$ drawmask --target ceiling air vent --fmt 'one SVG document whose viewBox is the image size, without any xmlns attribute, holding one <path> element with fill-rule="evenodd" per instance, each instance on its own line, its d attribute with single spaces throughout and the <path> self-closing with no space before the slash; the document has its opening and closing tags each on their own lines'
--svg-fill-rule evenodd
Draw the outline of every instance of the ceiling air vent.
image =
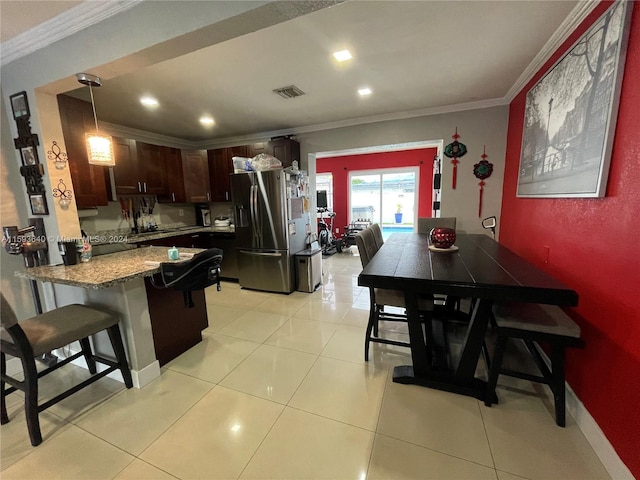
<svg viewBox="0 0 640 480">
<path fill-rule="evenodd" d="M 285 99 L 298 97 L 304 95 L 304 92 L 294 85 L 289 85 L 291 86 L 287 86 L 275 89 L 273 91 Z"/>
</svg>

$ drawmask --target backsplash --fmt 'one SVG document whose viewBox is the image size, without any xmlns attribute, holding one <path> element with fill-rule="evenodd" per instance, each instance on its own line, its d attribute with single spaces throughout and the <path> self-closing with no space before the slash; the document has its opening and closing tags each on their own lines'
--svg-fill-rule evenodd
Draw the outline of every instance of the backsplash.
<svg viewBox="0 0 640 480">
<path fill-rule="evenodd" d="M 130 229 L 133 225 L 133 219 L 129 220 L 125 220 L 122 215 L 121 207 L 119 202 L 109 202 L 108 206 L 97 207 L 98 215 L 80 218 L 80 228 L 87 232 L 118 231 Z M 196 225 L 196 217 L 194 204 L 164 204 L 156 203 L 153 210 L 153 215 L 158 225 L 171 225 L 175 224 Z M 232 203 L 209 203 L 212 219 L 216 217 L 232 215 Z M 183 216 L 179 216 L 182 209 Z"/>
<path fill-rule="evenodd" d="M 98 214 L 95 216 L 80 218 L 80 227 L 87 232 L 94 232 L 131 229 L 133 226 L 133 219 L 127 220 L 123 218 L 121 207 L 119 202 L 109 202 L 108 206 L 97 207 Z M 167 224 L 183 223 L 187 225 L 196 225 L 195 212 L 195 207 L 191 204 L 183 204 L 179 205 L 171 204 L 155 204 L 153 214 L 158 225 Z M 180 217 L 180 209 L 184 214 Z"/>
</svg>

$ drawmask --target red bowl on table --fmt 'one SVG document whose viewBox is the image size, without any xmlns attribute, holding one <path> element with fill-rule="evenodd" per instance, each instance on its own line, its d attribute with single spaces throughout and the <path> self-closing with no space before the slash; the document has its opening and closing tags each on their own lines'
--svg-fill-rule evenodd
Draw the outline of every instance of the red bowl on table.
<svg viewBox="0 0 640 480">
<path fill-rule="evenodd" d="M 456 233 L 454 229 L 442 227 L 436 227 L 431 230 L 429 235 L 431 244 L 435 247 L 442 249 L 447 249 L 453 246 L 456 240 Z"/>
</svg>

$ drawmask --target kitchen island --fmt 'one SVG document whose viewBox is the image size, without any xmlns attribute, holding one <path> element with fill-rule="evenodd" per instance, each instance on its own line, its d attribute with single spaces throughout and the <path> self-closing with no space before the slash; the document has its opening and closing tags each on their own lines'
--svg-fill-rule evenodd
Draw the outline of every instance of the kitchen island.
<svg viewBox="0 0 640 480">
<path fill-rule="evenodd" d="M 15 272 L 15 276 L 48 284 L 53 296 L 51 300 L 58 307 L 74 303 L 87 304 L 117 312 L 121 315 L 121 327 L 135 387 L 141 387 L 160 375 L 160 365 L 168 361 L 157 345 L 160 336 L 172 338 L 174 343 L 170 357 L 175 357 L 177 351 L 183 351 L 201 340 L 201 330 L 208 326 L 203 291 L 193 292 L 195 307 L 181 311 L 176 309 L 184 308 L 182 292 L 173 290 L 156 290 L 149 281 L 150 277 L 160 271 L 159 262 L 168 262 L 167 247 L 143 247 L 131 250 L 94 257 L 88 262 L 70 266 L 61 265 L 36 267 Z M 97 351 L 104 350 L 110 355 L 108 339 L 95 336 L 93 340 Z M 180 254 L 192 255 L 203 250 L 195 248 L 180 248 Z"/>
</svg>

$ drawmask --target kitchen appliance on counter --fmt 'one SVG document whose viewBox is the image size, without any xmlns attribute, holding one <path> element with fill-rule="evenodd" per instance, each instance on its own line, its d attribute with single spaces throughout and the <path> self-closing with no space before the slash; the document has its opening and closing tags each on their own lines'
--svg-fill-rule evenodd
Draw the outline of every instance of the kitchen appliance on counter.
<svg viewBox="0 0 640 480">
<path fill-rule="evenodd" d="M 207 204 L 195 204 L 196 214 L 196 221 L 199 226 L 211 226 L 212 222 L 211 221 L 211 212 Z"/>
<path fill-rule="evenodd" d="M 299 181 L 280 169 L 233 174 L 231 176 L 231 189 L 235 215 L 236 248 L 238 257 L 239 285 L 245 288 L 274 292 L 291 293 L 295 288 L 295 269 L 294 254 L 306 248 L 305 243 L 309 221 L 309 214 L 304 208 L 304 199 L 293 185 Z"/>
</svg>

